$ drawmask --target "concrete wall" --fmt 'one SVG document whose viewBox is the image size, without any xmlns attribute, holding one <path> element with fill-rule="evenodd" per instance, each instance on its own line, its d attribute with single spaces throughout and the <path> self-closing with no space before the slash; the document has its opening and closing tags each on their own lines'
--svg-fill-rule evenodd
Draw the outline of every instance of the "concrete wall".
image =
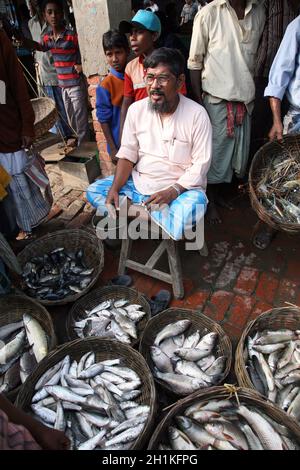
<svg viewBox="0 0 300 470">
<path fill-rule="evenodd" d="M 100 81 L 107 73 L 108 69 L 106 63 L 105 56 L 102 49 L 102 35 L 111 28 L 117 28 L 121 20 L 131 18 L 131 0 L 73 0 L 73 6 L 82 58 L 83 70 L 88 82 L 88 91 L 93 109 L 93 121 L 96 140 L 99 151 L 101 171 L 104 176 L 114 173 L 115 168 L 106 150 L 106 141 L 99 122 L 97 121 L 95 108 L 96 102 L 96 89 Z"/>
<path fill-rule="evenodd" d="M 95 74 L 104 75 L 107 71 L 104 54 L 102 48 L 102 37 L 103 33 L 112 28 L 118 27 L 120 20 L 131 18 L 131 0 L 73 0 L 73 6 L 82 57 L 84 74 L 88 77 Z"/>
</svg>

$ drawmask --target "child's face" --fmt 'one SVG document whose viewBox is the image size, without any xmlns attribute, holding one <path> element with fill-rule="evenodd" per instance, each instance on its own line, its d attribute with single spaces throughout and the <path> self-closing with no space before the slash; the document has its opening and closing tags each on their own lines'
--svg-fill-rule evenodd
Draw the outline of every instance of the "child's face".
<svg viewBox="0 0 300 470">
<path fill-rule="evenodd" d="M 141 29 L 133 28 L 130 33 L 130 38 L 129 36 L 131 46 L 134 53 L 138 56 L 143 55 L 141 54 L 146 54 L 153 49 L 154 42 L 157 35 L 157 33 L 153 33 L 147 30 Z"/>
<path fill-rule="evenodd" d="M 125 50 L 127 49 L 115 47 L 105 52 L 106 58 L 109 66 L 114 68 L 115 70 L 119 72 L 123 72 L 125 69 L 129 52 L 129 51 Z"/>
<path fill-rule="evenodd" d="M 63 12 L 58 5 L 57 5 L 53 3 L 49 2 L 46 6 L 44 14 L 46 22 L 52 27 L 58 27 L 62 24 L 63 20 Z"/>
</svg>

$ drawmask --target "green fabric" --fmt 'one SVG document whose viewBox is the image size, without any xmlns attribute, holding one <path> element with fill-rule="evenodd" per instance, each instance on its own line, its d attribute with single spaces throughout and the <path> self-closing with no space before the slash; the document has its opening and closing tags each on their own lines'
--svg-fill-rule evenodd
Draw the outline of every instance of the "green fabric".
<svg viewBox="0 0 300 470">
<path fill-rule="evenodd" d="M 251 130 L 251 116 L 246 112 L 242 126 L 235 126 L 235 137 L 231 138 L 227 136 L 227 113 L 226 100 L 219 103 L 210 103 L 208 95 L 204 96 L 204 105 L 209 115 L 212 124 L 213 132 L 213 138 L 212 163 L 207 176 L 209 184 L 231 183 L 234 172 L 238 178 L 242 178 L 246 171 L 249 153 Z M 234 105 L 234 111 L 236 114 L 236 108 Z"/>
</svg>

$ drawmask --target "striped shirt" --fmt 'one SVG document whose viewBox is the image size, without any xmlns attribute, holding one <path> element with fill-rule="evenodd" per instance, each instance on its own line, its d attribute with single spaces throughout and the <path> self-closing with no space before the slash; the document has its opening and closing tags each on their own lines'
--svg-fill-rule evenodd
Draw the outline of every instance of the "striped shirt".
<svg viewBox="0 0 300 470">
<path fill-rule="evenodd" d="M 82 63 L 81 60 L 77 34 L 71 29 L 65 28 L 60 34 L 57 39 L 54 39 L 52 31 L 48 29 L 42 38 L 42 45 L 45 51 L 51 51 L 54 61 L 54 65 L 56 69 L 57 73 L 59 86 L 63 88 L 76 86 L 80 86 L 80 76 L 73 67 Z"/>
</svg>

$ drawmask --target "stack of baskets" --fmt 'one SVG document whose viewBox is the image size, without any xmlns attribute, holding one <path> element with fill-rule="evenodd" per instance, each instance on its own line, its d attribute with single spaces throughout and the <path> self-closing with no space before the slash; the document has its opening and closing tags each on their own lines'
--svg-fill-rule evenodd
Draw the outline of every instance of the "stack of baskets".
<svg viewBox="0 0 300 470">
<path fill-rule="evenodd" d="M 46 97 L 40 97 L 32 100 L 31 102 L 35 116 L 34 128 L 35 132 L 35 138 L 38 139 L 42 137 L 53 127 L 56 122 L 58 117 L 58 113 L 57 113 L 55 101 L 50 98 Z"/>
</svg>

